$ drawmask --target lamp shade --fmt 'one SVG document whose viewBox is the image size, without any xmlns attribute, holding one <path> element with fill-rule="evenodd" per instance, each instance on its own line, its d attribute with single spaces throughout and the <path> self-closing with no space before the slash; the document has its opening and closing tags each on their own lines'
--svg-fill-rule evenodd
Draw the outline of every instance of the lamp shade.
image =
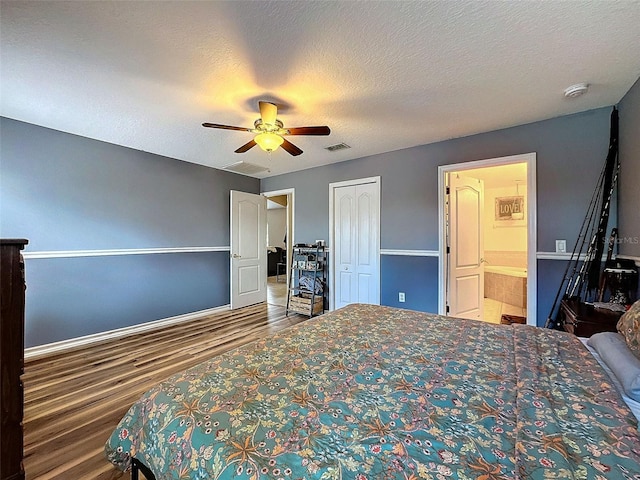
<svg viewBox="0 0 640 480">
<path fill-rule="evenodd" d="M 265 132 L 257 135 L 254 140 L 265 152 L 270 152 L 278 148 L 285 141 L 282 137 L 274 133 Z"/>
</svg>

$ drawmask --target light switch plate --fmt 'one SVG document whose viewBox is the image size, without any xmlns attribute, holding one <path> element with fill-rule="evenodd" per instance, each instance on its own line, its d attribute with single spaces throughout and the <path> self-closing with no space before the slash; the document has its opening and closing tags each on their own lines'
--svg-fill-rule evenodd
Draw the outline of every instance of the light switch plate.
<svg viewBox="0 0 640 480">
<path fill-rule="evenodd" d="M 566 240 L 557 240 L 555 241 L 556 245 L 556 253 L 566 253 Z"/>
</svg>

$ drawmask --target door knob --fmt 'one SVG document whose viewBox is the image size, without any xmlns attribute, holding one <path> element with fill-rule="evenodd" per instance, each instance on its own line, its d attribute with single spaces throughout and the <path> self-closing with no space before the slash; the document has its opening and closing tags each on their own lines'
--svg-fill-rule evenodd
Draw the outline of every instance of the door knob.
<svg viewBox="0 0 640 480">
<path fill-rule="evenodd" d="M 237 254 L 235 254 L 235 253 L 230 256 L 233 258 L 241 258 L 241 256 Z"/>
</svg>

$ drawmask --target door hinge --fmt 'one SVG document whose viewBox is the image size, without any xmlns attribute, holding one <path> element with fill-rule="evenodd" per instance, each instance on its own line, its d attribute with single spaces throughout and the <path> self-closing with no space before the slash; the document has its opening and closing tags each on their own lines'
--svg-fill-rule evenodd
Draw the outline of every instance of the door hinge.
<svg viewBox="0 0 640 480">
<path fill-rule="evenodd" d="M 446 254 L 450 254 L 450 248 L 448 245 L 446 248 Z"/>
<path fill-rule="evenodd" d="M 447 305 L 445 309 L 445 312 L 448 314 L 450 310 L 449 306 Z"/>
<path fill-rule="evenodd" d="M 446 188 L 446 195 L 449 195 L 450 193 L 450 188 L 448 185 Z"/>
</svg>

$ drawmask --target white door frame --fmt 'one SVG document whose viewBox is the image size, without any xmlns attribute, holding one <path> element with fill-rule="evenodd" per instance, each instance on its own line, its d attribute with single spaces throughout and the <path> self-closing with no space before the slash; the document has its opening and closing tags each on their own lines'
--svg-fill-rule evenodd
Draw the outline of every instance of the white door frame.
<svg viewBox="0 0 640 480">
<path fill-rule="evenodd" d="M 446 316 L 446 305 L 447 257 L 446 249 L 447 245 L 445 217 L 446 187 L 446 175 L 452 171 L 460 172 L 471 169 L 506 165 L 516 163 L 527 163 L 527 324 L 537 326 L 537 193 L 536 170 L 536 152 L 524 154 L 439 166 L 438 171 L 438 204 L 439 226 L 439 290 L 438 313 Z"/>
<path fill-rule="evenodd" d="M 378 260 L 377 267 L 378 265 L 377 279 L 380 285 L 380 236 L 381 228 L 380 222 L 382 198 L 381 197 L 381 176 L 376 176 L 331 183 L 329 185 L 329 278 L 329 310 L 333 312 L 335 303 L 335 294 L 334 290 L 335 282 L 335 250 L 333 247 L 335 243 L 334 212 L 334 196 L 336 188 L 351 186 L 368 183 L 373 183 L 377 186 L 378 202 L 378 216 L 377 220 L 378 228 L 378 238 L 376 255 Z M 380 293 L 380 286 L 378 286 L 378 290 Z"/>
<path fill-rule="evenodd" d="M 285 255 L 286 261 L 286 279 L 287 288 L 289 288 L 290 274 L 289 276 L 292 248 L 294 244 L 295 234 L 294 224 L 295 220 L 295 188 L 288 188 L 274 191 L 262 192 L 260 193 L 267 198 L 274 196 L 285 195 L 287 196 L 286 231 L 286 238 L 287 238 Z"/>
</svg>

